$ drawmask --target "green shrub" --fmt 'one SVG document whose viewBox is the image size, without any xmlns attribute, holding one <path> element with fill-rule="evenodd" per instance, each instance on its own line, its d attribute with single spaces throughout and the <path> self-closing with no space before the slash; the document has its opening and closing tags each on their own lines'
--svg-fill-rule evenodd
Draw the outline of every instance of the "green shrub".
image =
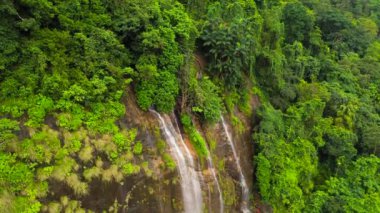
<svg viewBox="0 0 380 213">
<path fill-rule="evenodd" d="M 134 146 L 133 151 L 133 153 L 137 155 L 141 155 L 143 150 L 143 146 L 141 142 L 137 142 Z"/>
<path fill-rule="evenodd" d="M 83 177 L 84 177 L 86 181 L 91 181 L 92 179 L 100 177 L 100 176 L 102 172 L 101 168 L 100 168 L 96 166 L 88 169 L 85 169 L 83 173 Z"/>
<path fill-rule="evenodd" d="M 206 141 L 204 139 L 202 136 L 196 129 L 193 125 L 191 119 L 189 115 L 182 115 L 181 117 L 181 121 L 184 127 L 185 132 L 188 134 L 190 141 L 192 144 L 199 157 L 205 157 L 209 155 L 209 154 Z"/>
<path fill-rule="evenodd" d="M 270 161 L 267 160 L 264 155 L 260 154 L 256 157 L 257 165 L 258 165 L 256 175 L 258 180 L 260 193 L 263 197 L 264 200 L 268 200 L 270 196 L 270 178 L 271 172 L 270 165 Z"/>
<path fill-rule="evenodd" d="M 48 205 L 48 212 L 60 212 L 62 211 L 62 207 L 60 203 L 56 202 L 50 202 Z"/>
<path fill-rule="evenodd" d="M 31 184 L 33 183 L 34 176 L 30 167 L 26 164 L 18 161 L 14 155 L 7 154 L 0 152 L 0 185 L 3 186 L 9 186 L 12 191 L 14 192 L 18 192 L 25 189 L 27 187 Z"/>
<path fill-rule="evenodd" d="M 209 5 L 207 13 L 207 21 L 204 22 L 202 36 L 203 46 L 208 49 L 206 52 L 209 59 L 209 70 L 213 77 L 216 77 L 224 81 L 227 88 L 238 88 L 243 86 L 244 74 L 253 71 L 253 65 L 255 61 L 255 55 L 258 50 L 259 42 L 258 36 L 261 29 L 262 19 L 258 12 L 255 4 L 250 1 L 232 1 L 228 2 L 215 2 Z"/>
<path fill-rule="evenodd" d="M 168 113 L 172 111 L 173 111 L 176 102 L 176 98 L 179 92 L 179 88 L 178 81 L 175 75 L 171 73 L 167 72 L 162 72 L 159 77 L 158 80 L 158 84 L 160 85 L 156 90 L 155 99 L 154 99 L 157 110 L 163 112 Z"/>
<path fill-rule="evenodd" d="M 88 184 L 80 180 L 78 175 L 74 173 L 71 173 L 65 180 L 67 185 L 69 185 L 76 195 L 81 196 L 88 194 Z"/>
<path fill-rule="evenodd" d="M 136 86 L 136 90 L 137 102 L 140 108 L 144 109 L 142 110 L 147 110 L 152 106 L 154 102 L 154 98 L 156 87 L 154 83 L 154 81 L 143 81 L 138 85 Z"/>
<path fill-rule="evenodd" d="M 172 155 L 166 154 L 168 153 L 164 153 L 163 156 L 163 158 L 166 168 L 168 168 L 168 169 L 173 171 L 176 167 L 176 163 L 171 156 Z"/>
<path fill-rule="evenodd" d="M 61 127 L 65 128 L 69 130 L 77 130 L 82 124 L 82 120 L 81 116 L 75 115 L 73 115 L 69 113 L 59 113 L 57 117 L 57 125 Z"/>
<path fill-rule="evenodd" d="M 79 159 L 80 159 L 84 162 L 86 163 L 87 162 L 92 160 L 94 156 L 93 155 L 94 150 L 92 146 L 88 144 L 85 144 L 85 145 L 82 149 L 78 154 Z"/>
<path fill-rule="evenodd" d="M 76 165 L 76 164 L 75 160 L 69 157 L 64 157 L 66 158 L 57 161 L 53 171 L 52 173 L 52 177 L 55 179 L 59 181 L 64 181 Z"/>
<path fill-rule="evenodd" d="M 25 112 L 30 106 L 30 102 L 26 98 L 24 99 L 20 98 L 14 99 L 16 98 L 10 98 L 8 99 L 2 102 L 2 103 L 0 106 L 0 112 L 3 114 L 8 114 L 15 118 L 18 118 L 25 114 Z M 8 96 L 3 96 L 6 97 Z"/>
<path fill-rule="evenodd" d="M 75 153 L 79 151 L 81 149 L 82 143 L 80 140 L 76 139 L 73 139 L 69 142 L 66 141 L 68 140 L 64 141 L 68 143 L 65 143 L 65 146 L 67 146 L 68 152 L 71 153 Z"/>
<path fill-rule="evenodd" d="M 14 132 L 19 130 L 20 129 L 17 121 L 11 120 L 6 118 L 2 118 L 1 120 L 0 118 L 0 145 L 5 142 L 14 138 L 15 138 Z"/>
<path fill-rule="evenodd" d="M 13 206 L 15 210 L 15 212 L 22 212 L 33 213 L 39 213 L 42 205 L 39 201 L 29 198 L 27 198 L 19 196 L 20 197 L 16 197 L 15 202 L 14 200 Z"/>
<path fill-rule="evenodd" d="M 50 178 L 54 169 L 54 167 L 52 166 L 49 166 L 45 167 L 37 169 L 37 179 L 42 181 L 46 180 Z"/>
<path fill-rule="evenodd" d="M 131 163 L 126 163 L 126 164 L 122 166 L 122 170 L 123 174 L 128 175 L 136 174 L 140 172 L 140 167 L 137 165 L 135 165 Z"/>
<path fill-rule="evenodd" d="M 190 86 L 191 90 L 191 96 L 195 96 L 194 97 L 191 104 L 192 111 L 200 115 L 203 120 L 213 123 L 218 121 L 223 108 L 222 104 L 222 100 L 219 95 L 219 88 L 213 84 L 211 80 L 205 77 L 199 81 L 194 79 Z"/>
<path fill-rule="evenodd" d="M 111 182 L 113 180 L 120 183 L 123 178 L 123 173 L 121 173 L 125 170 L 123 168 L 120 172 L 118 166 L 114 165 L 111 165 L 110 168 L 106 169 L 103 170 L 102 175 L 102 180 L 106 182 Z M 127 162 L 126 166 L 128 164 Z"/>
<path fill-rule="evenodd" d="M 45 127 L 41 132 L 38 132 L 33 135 L 32 138 L 23 140 L 19 147 L 18 154 L 21 158 L 29 159 L 36 162 L 41 163 L 50 163 L 52 159 L 56 156 L 61 147 L 60 145 L 60 141 L 58 137 L 58 132 L 50 130 Z"/>
<path fill-rule="evenodd" d="M 34 97 L 32 108 L 31 106 L 28 110 L 28 114 L 29 118 L 27 122 L 25 123 L 27 126 L 34 127 L 39 127 L 44 121 L 44 119 L 48 112 L 49 112 L 53 109 L 54 105 L 54 103 L 52 99 L 48 97 L 43 96 L 39 96 L 35 98 Z"/>
<path fill-rule="evenodd" d="M 159 153 L 164 153 L 165 151 L 166 146 L 166 142 L 162 140 L 159 139 L 156 144 L 157 149 Z"/>
<path fill-rule="evenodd" d="M 124 149 L 126 145 L 127 140 L 124 134 L 120 133 L 117 133 L 113 135 L 113 142 L 117 145 L 119 149 Z"/>
</svg>

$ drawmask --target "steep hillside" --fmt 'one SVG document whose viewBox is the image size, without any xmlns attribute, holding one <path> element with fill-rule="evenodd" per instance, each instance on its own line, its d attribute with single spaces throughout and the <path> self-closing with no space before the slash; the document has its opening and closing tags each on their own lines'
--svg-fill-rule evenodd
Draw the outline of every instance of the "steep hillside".
<svg viewBox="0 0 380 213">
<path fill-rule="evenodd" d="M 0 212 L 228 212 L 380 212 L 380 2 L 376 0 L 205 0 L 69 0 L 0 0 Z"/>
</svg>

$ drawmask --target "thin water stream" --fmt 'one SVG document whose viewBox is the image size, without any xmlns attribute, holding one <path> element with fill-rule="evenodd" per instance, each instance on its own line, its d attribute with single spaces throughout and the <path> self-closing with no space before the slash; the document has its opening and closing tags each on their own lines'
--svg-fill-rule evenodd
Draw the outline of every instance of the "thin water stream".
<svg viewBox="0 0 380 213">
<path fill-rule="evenodd" d="M 152 109 L 151 112 L 155 114 L 159 120 L 160 125 L 165 138 L 167 143 L 170 147 L 171 153 L 175 160 L 177 164 L 177 169 L 181 178 L 180 183 L 181 186 L 185 213 L 201 213 L 203 204 L 202 197 L 202 193 L 200 184 L 197 172 L 195 171 L 194 162 L 191 154 L 189 150 L 183 140 L 180 132 L 177 132 L 172 123 L 170 117 L 166 115 L 162 115 Z M 180 142 L 181 148 L 177 143 L 178 140 Z"/>
<path fill-rule="evenodd" d="M 222 213 L 224 212 L 224 203 L 220 186 L 219 182 L 216 175 L 212 160 L 210 155 L 210 151 L 207 149 L 208 156 L 207 158 L 208 166 L 211 171 L 211 173 L 217 188 L 219 197 L 220 211 Z M 175 117 L 174 122 L 177 132 L 181 133 L 180 132 L 179 126 L 175 114 L 171 115 Z M 183 139 L 182 135 L 180 133 L 181 137 L 180 140 L 182 144 L 186 147 L 187 151 L 189 154 L 191 156 L 189 151 L 186 146 Z M 191 161 L 193 161 L 192 159 Z"/>
<path fill-rule="evenodd" d="M 217 188 L 219 196 L 220 210 L 221 213 L 225 212 L 224 211 L 224 204 L 223 197 L 219 182 L 217 178 L 217 177 L 210 154 L 210 152 L 207 159 L 208 165 L 210 170 Z"/>
<path fill-rule="evenodd" d="M 233 142 L 232 137 L 230 133 L 226 124 L 223 116 L 221 116 L 222 123 L 224 131 L 227 137 L 228 142 L 232 150 L 235 162 L 236 162 L 237 169 L 239 173 L 240 182 L 242 190 L 242 201 L 241 208 L 242 212 L 247 213 L 251 212 L 248 207 L 249 194 L 249 190 L 247 185 L 246 180 L 242 171 L 239 158 L 237 155 L 237 153 Z"/>
</svg>

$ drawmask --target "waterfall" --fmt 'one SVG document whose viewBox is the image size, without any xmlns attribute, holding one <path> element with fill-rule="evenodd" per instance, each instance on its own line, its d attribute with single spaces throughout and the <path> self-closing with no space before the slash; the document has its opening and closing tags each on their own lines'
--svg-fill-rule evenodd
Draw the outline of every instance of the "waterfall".
<svg viewBox="0 0 380 213">
<path fill-rule="evenodd" d="M 214 165 L 212 161 L 210 152 L 207 148 L 207 154 L 208 152 L 207 159 L 207 165 L 211 171 L 212 178 L 213 178 L 217 189 L 219 194 L 219 202 L 220 212 L 223 213 L 224 211 L 224 203 L 223 198 L 222 191 L 220 188 L 219 182 L 217 177 L 216 176 Z M 177 119 L 174 120 L 175 127 L 179 133 L 180 132 L 181 132 L 178 125 Z M 182 134 L 180 139 L 183 144 L 184 144 L 182 136 Z M 173 114 L 174 118 L 178 118 L 174 115 Z M 186 149 L 188 150 L 187 147 Z"/>
<path fill-rule="evenodd" d="M 231 147 L 233 154 L 234 159 L 236 163 L 237 169 L 239 173 L 241 188 L 242 186 L 242 203 L 241 208 L 242 212 L 246 213 L 250 212 L 247 205 L 248 205 L 249 195 L 249 190 L 247 185 L 246 180 L 243 174 L 242 169 L 240 165 L 240 161 L 237 155 L 235 147 L 231 136 L 223 116 L 221 116 L 221 118 L 223 126 L 224 131 L 227 137 L 228 142 Z"/>
<path fill-rule="evenodd" d="M 211 152 L 207 149 L 208 156 L 207 158 L 208 166 L 211 171 L 212 176 L 216 185 L 219 195 L 220 212 L 223 213 L 224 211 L 224 203 L 221 190 L 220 185 L 215 172 L 215 168 L 214 168 L 210 153 Z M 174 119 L 174 123 L 177 130 L 177 132 L 181 133 L 177 122 L 177 119 Z M 186 148 L 187 152 L 189 152 L 184 142 L 182 136 L 180 138 L 181 143 L 183 143 Z M 176 118 L 175 114 L 174 116 L 173 114 L 174 118 Z M 189 154 L 189 156 L 191 156 L 190 153 Z"/>
<path fill-rule="evenodd" d="M 222 213 L 224 212 L 224 203 L 221 189 L 219 183 L 218 179 L 217 178 L 211 157 L 211 156 L 209 153 L 207 160 L 209 168 L 211 171 L 211 173 L 215 182 L 219 195 L 220 211 Z M 210 153 L 209 150 L 208 152 Z"/>
<path fill-rule="evenodd" d="M 166 141 L 170 147 L 171 153 L 175 160 L 177 164 L 177 169 L 179 173 L 181 182 L 180 183 L 182 191 L 183 200 L 185 213 L 201 213 L 203 201 L 202 200 L 202 193 L 197 173 L 194 166 L 194 161 L 190 152 L 183 140 L 182 135 L 174 127 L 169 116 L 165 115 L 162 116 L 157 112 L 153 110 L 149 110 L 153 113 L 158 117 L 160 125 L 166 139 Z M 180 143 L 180 147 L 177 143 L 178 140 Z"/>
</svg>

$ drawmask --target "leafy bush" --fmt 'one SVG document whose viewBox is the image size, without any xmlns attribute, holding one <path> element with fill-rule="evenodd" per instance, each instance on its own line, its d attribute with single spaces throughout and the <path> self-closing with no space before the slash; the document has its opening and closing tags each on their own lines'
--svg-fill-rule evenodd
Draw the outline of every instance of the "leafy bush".
<svg viewBox="0 0 380 213">
<path fill-rule="evenodd" d="M 137 142 L 134 146 L 133 151 L 133 153 L 137 155 L 141 155 L 143 150 L 143 146 L 141 142 Z"/>
<path fill-rule="evenodd" d="M 41 126 L 39 125 L 42 123 L 43 123 L 45 117 L 49 111 L 53 109 L 54 102 L 50 98 L 42 96 L 36 98 L 33 106 L 28 109 L 28 113 L 29 119 L 26 123 L 26 125 L 33 127 Z"/>
<path fill-rule="evenodd" d="M 289 3 L 284 7 L 283 16 L 285 27 L 286 42 L 291 43 L 295 41 L 307 41 L 310 33 L 312 31 L 315 19 L 311 11 L 308 11 L 306 7 L 302 3 L 299 2 Z"/>
<path fill-rule="evenodd" d="M 181 117 L 181 121 L 184 127 L 185 132 L 188 134 L 190 141 L 193 146 L 199 157 L 207 157 L 209 154 L 206 141 L 204 139 L 202 136 L 196 129 L 193 125 L 193 124 L 189 115 L 182 115 Z"/>
<path fill-rule="evenodd" d="M 140 171 L 140 167 L 136 165 L 133 165 L 132 163 L 128 163 L 124 165 L 123 164 L 122 171 L 125 175 L 130 175 L 138 173 Z"/>
<path fill-rule="evenodd" d="M 18 122 L 16 121 L 5 118 L 2 119 L 0 119 L 0 144 L 1 144 L 10 140 L 14 138 L 15 136 L 14 132 L 19 130 Z"/>
<path fill-rule="evenodd" d="M 243 79 L 244 73 L 248 73 L 253 71 L 254 58 L 256 53 L 256 49 L 258 45 L 258 39 L 255 35 L 255 33 L 260 32 L 262 23 L 261 17 L 259 15 L 255 3 L 252 1 L 239 1 L 235 2 L 215 2 L 209 6 L 207 14 L 207 20 L 204 24 L 203 28 L 204 28 L 202 36 L 203 44 L 207 49 L 207 53 L 210 60 L 210 64 L 209 66 L 211 75 L 221 78 L 225 82 L 226 86 L 230 88 L 243 86 Z"/>
<path fill-rule="evenodd" d="M 203 78 L 195 89 L 195 102 L 193 107 L 193 111 L 197 113 L 200 113 L 204 119 L 205 120 L 212 123 L 218 121 L 223 108 L 221 99 L 218 94 L 219 94 L 219 90 L 218 87 L 213 84 L 212 81 L 207 78 Z"/>
<path fill-rule="evenodd" d="M 23 190 L 33 183 L 33 180 L 34 176 L 31 170 L 28 166 L 28 165 L 17 161 L 17 160 L 14 156 L 0 152 L 0 169 L 1 167 L 0 174 L 0 183 L 3 187 L 8 185 L 12 191 L 17 192 Z"/>
<path fill-rule="evenodd" d="M 69 130 L 77 130 L 81 125 L 82 127 L 82 119 L 80 115 L 75 115 L 68 113 L 62 113 L 58 115 L 57 116 L 57 125 L 61 127 L 65 128 Z"/>
<path fill-rule="evenodd" d="M 176 163 L 170 155 L 166 153 L 164 153 L 163 156 L 163 158 L 165 165 L 168 169 L 173 171 L 176 167 L 177 166 Z"/>
<path fill-rule="evenodd" d="M 145 110 L 153 106 L 159 111 L 170 113 L 174 108 L 179 90 L 177 75 L 178 71 L 183 63 L 183 54 L 180 48 L 187 49 L 192 38 L 189 36 L 196 32 L 193 22 L 186 13 L 182 5 L 177 2 L 170 3 L 161 1 L 156 9 L 151 11 L 155 20 L 156 24 L 146 26 L 144 31 L 131 42 L 141 44 L 144 54 L 137 50 L 138 59 L 136 63 L 138 80 L 135 86 L 137 97 L 137 101 L 140 107 Z M 149 7 L 144 13 L 152 9 Z"/>
</svg>

